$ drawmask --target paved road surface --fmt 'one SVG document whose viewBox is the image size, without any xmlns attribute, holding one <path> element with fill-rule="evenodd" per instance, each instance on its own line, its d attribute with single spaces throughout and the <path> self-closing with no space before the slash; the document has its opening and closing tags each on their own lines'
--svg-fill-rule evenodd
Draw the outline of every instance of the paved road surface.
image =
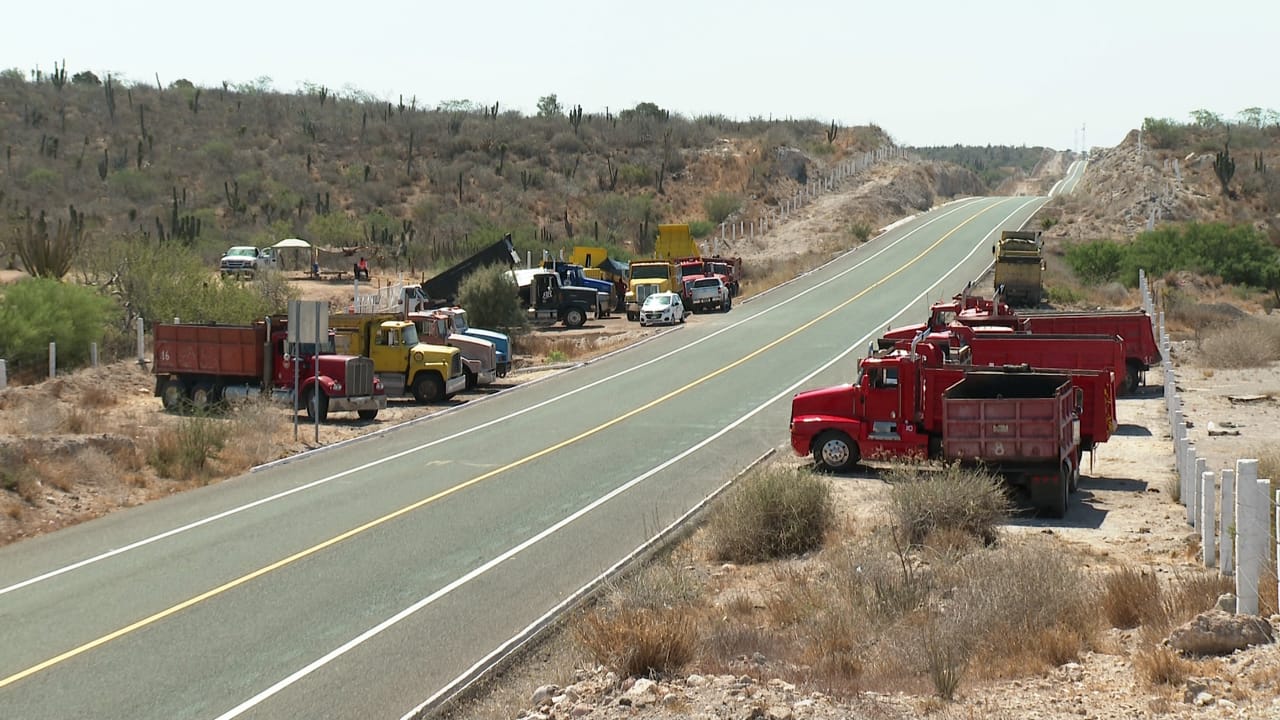
<svg viewBox="0 0 1280 720">
<path fill-rule="evenodd" d="M 787 448 L 788 402 L 795 390 L 849 379 L 874 332 L 924 317 L 928 302 L 952 295 L 989 265 L 992 234 L 1022 225 L 1044 198 L 991 198 L 956 202 L 920 216 L 793 282 L 721 314 L 702 315 L 654 340 L 572 371 L 382 434 L 0 549 L 0 718 L 400 718 L 615 563 L 769 448 Z"/>
</svg>

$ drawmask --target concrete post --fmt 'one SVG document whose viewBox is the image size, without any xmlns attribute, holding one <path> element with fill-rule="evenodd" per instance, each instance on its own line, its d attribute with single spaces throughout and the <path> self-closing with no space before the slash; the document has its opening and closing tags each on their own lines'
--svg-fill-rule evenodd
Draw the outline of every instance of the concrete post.
<svg viewBox="0 0 1280 720">
<path fill-rule="evenodd" d="M 98 347 L 97 343 L 91 343 L 90 351 L 91 361 L 91 367 L 95 368 L 99 367 Z"/>
<path fill-rule="evenodd" d="M 1216 558 L 1216 548 L 1215 477 L 1215 472 L 1205 471 L 1200 475 L 1200 495 L 1203 504 L 1201 508 L 1200 523 L 1202 550 L 1202 556 L 1205 567 L 1211 568 L 1215 566 Z"/>
<path fill-rule="evenodd" d="M 1239 459 L 1236 464 L 1237 486 L 1236 500 L 1237 534 L 1236 580 L 1237 612 L 1243 614 L 1258 614 L 1261 568 L 1258 535 L 1265 537 L 1266 527 L 1257 527 L 1259 514 L 1256 510 L 1258 489 L 1257 474 L 1258 461 L 1254 459 Z M 1265 548 L 1265 542 L 1260 546 Z"/>
<path fill-rule="evenodd" d="M 56 375 L 56 342 L 50 342 L 48 352 L 48 375 L 49 379 L 53 379 Z"/>
<path fill-rule="evenodd" d="M 1174 441 L 1174 446 L 1175 450 L 1174 454 L 1175 466 L 1174 470 L 1178 480 L 1179 498 L 1179 502 L 1185 505 L 1187 501 L 1185 476 L 1186 477 L 1185 463 L 1187 439 L 1183 433 L 1181 423 L 1175 423 L 1174 428 L 1175 432 Z"/>
<path fill-rule="evenodd" d="M 5 389 L 7 386 L 7 361 L 0 358 L 0 389 Z"/>
<path fill-rule="evenodd" d="M 1195 456 L 1193 465 L 1191 478 L 1192 488 L 1195 500 L 1195 505 L 1192 514 L 1192 521 L 1194 526 L 1198 527 L 1202 526 L 1201 519 L 1202 507 L 1204 503 L 1204 499 L 1202 495 L 1202 477 L 1206 469 L 1207 462 L 1204 457 Z"/>
<path fill-rule="evenodd" d="M 1221 546 L 1219 569 L 1220 573 L 1225 576 L 1230 576 L 1234 574 L 1235 543 L 1238 535 L 1235 525 L 1235 470 L 1225 469 L 1221 473 L 1220 547 Z"/>
<path fill-rule="evenodd" d="M 135 319 L 135 325 L 137 345 L 137 363 L 140 365 L 145 365 L 146 361 L 144 353 L 145 349 L 144 324 L 143 318 L 139 317 Z"/>
</svg>

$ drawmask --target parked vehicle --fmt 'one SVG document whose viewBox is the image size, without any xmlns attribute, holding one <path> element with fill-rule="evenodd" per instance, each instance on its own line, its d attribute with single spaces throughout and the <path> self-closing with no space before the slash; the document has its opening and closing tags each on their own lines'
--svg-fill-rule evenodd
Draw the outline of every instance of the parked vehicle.
<svg viewBox="0 0 1280 720">
<path fill-rule="evenodd" d="M 648 296 L 640 310 L 640 326 L 683 323 L 685 319 L 684 307 L 679 294 L 670 292 L 659 292 Z"/>
<path fill-rule="evenodd" d="M 655 258 L 673 260 L 681 258 L 696 257 L 701 256 L 701 251 L 692 235 L 690 226 L 686 224 L 659 224 L 658 229 L 658 234 L 655 240 Z"/>
<path fill-rule="evenodd" d="M 704 259 L 705 273 L 718 276 L 729 289 L 731 297 L 735 297 L 739 294 L 742 275 L 742 259 L 738 257 L 722 257 L 717 255 Z"/>
<path fill-rule="evenodd" d="M 485 265 L 498 264 L 514 267 L 519 261 L 519 255 L 515 252 L 510 233 L 421 284 L 422 289 L 427 296 L 438 305 L 451 304 L 456 300 L 458 289 L 464 278 Z"/>
<path fill-rule="evenodd" d="M 187 406 L 203 409 L 220 401 L 265 394 L 275 401 L 294 402 L 295 364 L 299 383 L 299 401 L 311 418 L 325 420 L 330 412 L 355 412 L 363 419 L 374 419 L 387 402 L 384 388 L 368 358 L 335 354 L 331 342 L 320 347 L 318 356 L 314 344 L 294 346 L 287 342 L 287 317 L 245 325 L 193 324 L 157 324 L 154 328 L 153 372 L 155 376 L 155 394 L 168 411 Z"/>
<path fill-rule="evenodd" d="M 990 383 L 1009 382 L 1011 400 L 1022 400 L 1020 380 L 1010 378 L 1027 376 L 1029 368 L 978 368 L 961 363 L 944 363 L 938 350 L 927 343 L 920 343 L 912 350 L 896 349 L 878 352 L 862 360 L 858 379 L 854 383 L 807 391 L 793 397 L 790 429 L 792 449 L 800 456 L 812 455 L 817 466 L 837 471 L 847 470 L 867 457 L 946 457 L 948 432 L 944 410 L 945 391 L 973 373 L 995 373 L 998 379 L 985 381 Z M 1068 491 L 1078 480 L 1080 452 L 1084 449 L 1086 424 L 1081 422 L 1085 389 L 1076 390 L 1082 383 L 1096 392 L 1109 385 L 1110 377 L 1094 370 L 1052 374 L 1062 377 L 1073 397 L 1073 435 L 1067 486 Z M 1107 412 L 1106 403 L 1096 403 L 1087 428 L 1094 433 L 1098 425 L 1114 428 L 1114 414 L 1100 421 L 1096 415 Z M 1089 442 L 1101 441 L 1097 436 L 1088 438 Z M 1006 410 L 1017 411 L 1018 402 Z"/>
<path fill-rule="evenodd" d="M 497 353 L 493 343 L 484 339 L 465 335 L 457 331 L 454 314 L 443 310 L 408 312 L 407 319 L 412 322 L 417 330 L 421 341 L 434 345 L 446 345 L 458 348 L 462 355 L 464 372 L 466 376 L 466 386 L 469 390 L 479 386 L 492 384 L 497 376 Z"/>
<path fill-rule="evenodd" d="M 466 387 L 466 377 L 460 352 L 457 348 L 421 343 L 414 324 L 393 314 L 342 314 L 330 316 L 329 325 L 334 329 L 336 346 L 341 350 L 372 359 L 375 372 L 385 386 L 388 395 L 400 397 L 411 393 L 417 402 L 425 404 L 449 399 Z"/>
<path fill-rule="evenodd" d="M 629 320 L 638 320 L 640 316 L 640 309 L 649 295 L 658 292 L 679 292 L 681 288 L 678 266 L 671 260 L 653 259 L 649 260 L 632 260 L 629 266 L 629 286 L 625 296 L 626 311 Z"/>
<path fill-rule="evenodd" d="M 906 326 L 893 331 L 897 337 L 909 337 L 923 329 L 940 330 L 949 326 L 962 325 L 972 327 L 977 332 L 998 332 L 997 327 L 1021 333 L 1060 335 L 1064 334 L 1118 336 L 1123 341 L 1125 364 L 1120 392 L 1127 394 L 1134 392 L 1142 382 L 1144 372 L 1161 360 L 1151 318 L 1145 311 L 1015 311 L 997 297 L 992 299 L 971 295 L 967 291 L 955 296 L 952 301 L 933 304 L 927 324 Z"/>
<path fill-rule="evenodd" d="M 720 278 L 714 275 L 697 277 L 686 284 L 689 301 L 689 308 L 695 312 L 713 309 L 728 312 L 732 306 L 732 299 L 728 289 Z"/>
<path fill-rule="evenodd" d="M 510 337 L 506 334 L 491 330 L 481 328 L 471 327 L 468 323 L 467 310 L 457 306 L 442 308 L 441 309 L 452 314 L 457 331 L 465 335 L 482 339 L 494 344 L 496 355 L 496 370 L 498 378 L 505 378 L 511 368 L 511 350 Z"/>
<path fill-rule="evenodd" d="M 613 283 L 606 280 L 588 277 L 581 265 L 561 261 L 545 260 L 542 265 L 543 269 L 555 272 L 558 276 L 562 287 L 586 287 L 595 289 L 599 295 L 600 307 L 602 311 L 601 317 L 607 317 L 615 308 L 615 291 Z"/>
<path fill-rule="evenodd" d="M 252 246 L 232 246 L 221 258 L 219 264 L 221 274 L 251 278 L 263 270 L 277 268 L 279 264 L 279 256 L 274 248 L 259 248 Z"/>
<path fill-rule="evenodd" d="M 1011 304 L 1025 306 L 1037 306 L 1043 298 L 1043 274 L 1044 270 L 1043 249 L 1040 231 L 1003 231 L 997 245 L 993 246 L 994 260 L 994 284 L 997 289 L 1002 288 L 1007 301 Z"/>
<path fill-rule="evenodd" d="M 570 328 L 582 327 L 592 313 L 597 320 L 603 316 L 601 305 L 600 293 L 593 288 L 566 286 L 561 286 L 557 273 L 543 270 L 531 274 L 527 302 L 526 315 L 531 323 L 544 325 L 559 322 Z"/>
</svg>

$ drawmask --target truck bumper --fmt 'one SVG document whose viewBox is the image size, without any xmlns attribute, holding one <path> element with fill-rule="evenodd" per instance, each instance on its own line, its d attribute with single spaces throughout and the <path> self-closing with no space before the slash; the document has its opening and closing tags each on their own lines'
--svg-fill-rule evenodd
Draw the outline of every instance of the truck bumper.
<svg viewBox="0 0 1280 720">
<path fill-rule="evenodd" d="M 465 390 L 466 386 L 466 377 L 464 373 L 449 379 L 445 382 L 445 392 L 446 396 L 450 397 L 459 392 Z"/>
<path fill-rule="evenodd" d="M 384 410 L 387 406 L 387 399 L 385 394 L 381 395 L 336 397 L 329 397 L 329 408 L 331 412 L 338 412 L 349 411 L 353 412 L 365 410 Z"/>
<path fill-rule="evenodd" d="M 504 378 L 510 371 L 510 361 L 501 361 L 497 363 L 496 370 L 496 376 L 499 378 Z"/>
<path fill-rule="evenodd" d="M 492 384 L 496 379 L 498 375 L 496 369 L 492 369 L 488 370 L 483 370 L 476 373 L 476 380 L 477 384 L 482 386 Z"/>
</svg>

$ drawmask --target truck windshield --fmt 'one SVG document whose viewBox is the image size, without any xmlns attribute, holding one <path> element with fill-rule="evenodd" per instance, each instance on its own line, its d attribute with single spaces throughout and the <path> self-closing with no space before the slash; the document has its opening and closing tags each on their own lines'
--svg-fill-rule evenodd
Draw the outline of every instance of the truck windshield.
<svg viewBox="0 0 1280 720">
<path fill-rule="evenodd" d="M 314 343 L 297 343 L 291 345 L 290 354 L 294 356 L 309 357 L 316 354 L 316 347 Z M 329 341 L 320 344 L 319 351 L 320 354 L 336 354 L 332 334 Z"/>
<path fill-rule="evenodd" d="M 465 313 L 459 313 L 454 313 L 454 323 L 458 332 L 465 334 L 469 329 L 467 322 Z"/>
<path fill-rule="evenodd" d="M 662 264 L 654 264 L 652 265 L 640 265 L 632 266 L 631 275 L 632 280 L 649 279 L 668 279 L 669 266 Z"/>
<path fill-rule="evenodd" d="M 419 344 L 420 340 L 415 326 L 411 324 L 403 328 L 403 339 L 406 347 L 410 347 Z"/>
</svg>

